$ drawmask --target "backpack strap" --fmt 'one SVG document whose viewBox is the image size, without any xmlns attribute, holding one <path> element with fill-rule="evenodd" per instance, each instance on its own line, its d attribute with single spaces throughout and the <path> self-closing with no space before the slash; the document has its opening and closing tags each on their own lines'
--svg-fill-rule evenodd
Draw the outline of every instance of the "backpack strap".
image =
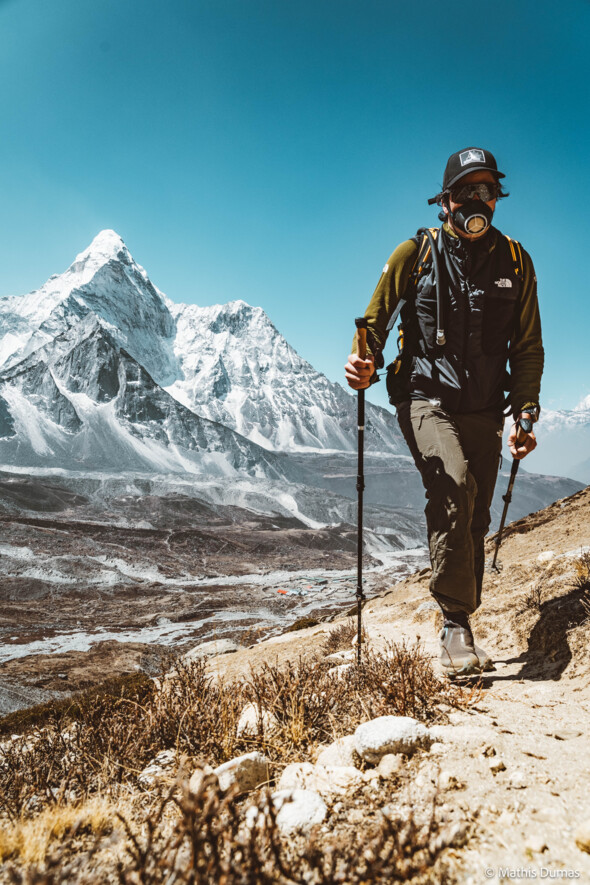
<svg viewBox="0 0 590 885">
<path fill-rule="evenodd" d="M 430 241 L 425 229 L 420 229 L 418 232 L 422 237 L 417 256 L 411 271 L 409 278 L 413 285 L 412 288 L 415 289 L 415 285 L 428 261 L 431 251 Z M 401 311 L 409 299 L 405 292 L 404 297 L 400 298 L 386 328 L 388 334 L 394 327 Z M 439 232 L 439 228 L 429 228 L 435 241 Z"/>
<path fill-rule="evenodd" d="M 514 272 L 518 279 L 523 279 L 523 262 L 522 249 L 520 243 L 507 235 L 504 235 L 509 245 L 513 263 Z"/>
</svg>

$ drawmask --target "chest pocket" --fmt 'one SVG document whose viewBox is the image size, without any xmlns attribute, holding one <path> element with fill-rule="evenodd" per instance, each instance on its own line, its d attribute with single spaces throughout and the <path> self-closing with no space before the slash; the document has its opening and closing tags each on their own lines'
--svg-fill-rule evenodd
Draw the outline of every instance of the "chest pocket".
<svg viewBox="0 0 590 885">
<path fill-rule="evenodd" d="M 419 347 L 426 354 L 431 353 L 435 350 L 436 334 L 436 314 L 437 310 L 436 287 L 434 279 L 434 273 L 432 270 L 418 281 L 415 306 L 415 313 L 417 326 Z"/>
<path fill-rule="evenodd" d="M 482 347 L 484 354 L 497 354 L 506 352 L 515 327 L 516 313 L 516 307 L 520 290 L 521 281 L 510 276 L 491 283 L 484 296 L 483 314 Z"/>
</svg>

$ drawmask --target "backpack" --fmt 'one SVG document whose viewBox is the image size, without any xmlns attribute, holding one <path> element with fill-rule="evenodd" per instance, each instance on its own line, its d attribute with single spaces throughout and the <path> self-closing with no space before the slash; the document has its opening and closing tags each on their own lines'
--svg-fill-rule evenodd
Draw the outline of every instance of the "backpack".
<svg viewBox="0 0 590 885">
<path fill-rule="evenodd" d="M 433 260 L 432 253 L 438 236 L 440 232 L 438 228 L 420 228 L 416 236 L 422 235 L 417 257 L 411 270 L 407 288 L 391 316 L 386 329 L 388 335 L 394 327 L 403 308 L 415 297 L 418 281 L 423 272 Z M 403 326 L 400 322 L 397 341 L 398 353 L 394 360 L 386 368 L 386 387 L 391 405 L 395 406 L 408 399 L 408 378 L 411 362 L 408 350 L 404 351 L 404 342 L 405 336 Z M 509 245 L 515 275 L 520 280 L 523 276 L 523 265 L 522 250 L 519 242 L 503 234 Z M 444 335 L 439 343 L 444 344 Z"/>
</svg>

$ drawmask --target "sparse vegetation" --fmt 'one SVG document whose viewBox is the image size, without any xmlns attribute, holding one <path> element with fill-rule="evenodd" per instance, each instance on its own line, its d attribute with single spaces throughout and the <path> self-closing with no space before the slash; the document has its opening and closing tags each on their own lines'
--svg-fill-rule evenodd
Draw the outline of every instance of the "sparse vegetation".
<svg viewBox="0 0 590 885">
<path fill-rule="evenodd" d="M 524 608 L 537 613 L 540 613 L 543 600 L 543 582 L 541 578 L 540 580 L 536 581 L 525 596 L 523 602 Z"/>
<path fill-rule="evenodd" d="M 575 561 L 575 565 L 577 576 L 574 582 L 574 589 L 579 591 L 581 595 L 580 600 L 582 606 L 587 616 L 586 621 L 590 621 L 590 552 L 586 552 L 581 553 L 579 558 Z"/>
<path fill-rule="evenodd" d="M 350 649 L 354 640 L 358 634 L 358 628 L 356 619 L 349 617 L 348 619 L 331 630 L 323 644 L 322 648 L 322 652 L 326 655 L 345 649 Z M 367 642 L 367 634 L 363 627 L 361 636 L 363 642 Z"/>
<path fill-rule="evenodd" d="M 186 778 L 163 798 L 162 788 L 141 793 L 136 776 L 161 749 L 174 749 L 189 771 L 204 762 L 215 765 L 244 752 L 259 748 L 270 758 L 278 775 L 286 762 L 310 759 L 316 746 L 353 731 L 358 722 L 384 714 L 410 715 L 425 721 L 440 719 L 439 705 L 466 706 L 474 700 L 472 693 L 438 680 L 419 646 L 399 645 L 379 655 L 366 652 L 361 668 L 354 665 L 339 678 L 329 673 L 330 662 L 301 660 L 281 668 L 268 665 L 242 680 L 226 683 L 212 679 L 202 661 L 179 666 L 159 687 L 151 681 L 134 694 L 128 685 L 83 694 L 67 709 L 58 704 L 23 734 L 0 744 L 0 860 L 15 862 L 12 882 L 29 882 L 16 870 L 45 858 L 44 877 L 29 880 L 41 883 L 84 882 L 81 867 L 73 878 L 61 878 L 83 851 L 101 849 L 113 823 L 112 808 L 133 807 L 125 815 L 129 856 L 118 872 L 120 883 L 163 883 L 183 857 L 178 882 L 262 883 L 267 882 L 372 882 L 399 881 L 421 875 L 441 849 L 434 847 L 434 825 L 385 821 L 372 824 L 360 854 L 354 829 L 342 840 L 307 841 L 299 854 L 279 838 L 268 800 L 260 793 L 261 823 L 255 833 L 243 831 L 243 800 L 217 792 L 209 785 L 197 798 L 186 795 Z M 238 738 L 235 730 L 242 708 L 251 701 L 272 712 L 279 724 L 278 732 Z M 51 865 L 59 841 L 61 862 Z M 26 844 L 37 846 L 27 853 Z"/>
</svg>

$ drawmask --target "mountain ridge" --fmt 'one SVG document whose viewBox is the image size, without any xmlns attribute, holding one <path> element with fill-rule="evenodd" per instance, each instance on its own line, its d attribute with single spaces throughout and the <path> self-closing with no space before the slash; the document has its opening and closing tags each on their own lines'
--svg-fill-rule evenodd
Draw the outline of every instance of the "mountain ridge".
<svg viewBox="0 0 590 885">
<path fill-rule="evenodd" d="M 102 231 L 62 275 L 53 275 L 40 289 L 26 295 L 0 299 L 0 317 L 6 330 L 0 349 L 0 366 L 12 367 L 91 314 L 98 316 L 110 329 L 117 341 L 146 369 L 155 381 L 184 405 L 211 420 L 220 421 L 265 448 L 280 451 L 323 450 L 352 451 L 356 444 L 356 400 L 340 385 L 330 381 L 297 354 L 261 308 L 239 301 L 207 307 L 175 304 L 152 284 L 145 270 L 135 262 L 122 239 L 113 231 Z M 393 415 L 383 408 L 367 403 L 366 437 L 374 451 L 405 452 L 405 446 Z"/>
</svg>

